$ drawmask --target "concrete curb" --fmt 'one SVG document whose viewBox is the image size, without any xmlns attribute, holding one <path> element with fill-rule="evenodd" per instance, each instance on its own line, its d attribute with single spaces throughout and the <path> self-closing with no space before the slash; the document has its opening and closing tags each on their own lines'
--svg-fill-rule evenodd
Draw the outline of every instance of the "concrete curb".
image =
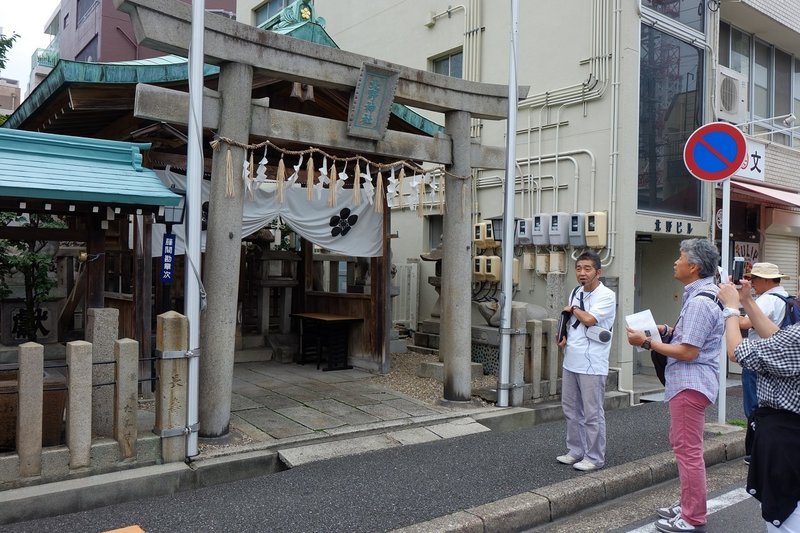
<svg viewBox="0 0 800 533">
<path fill-rule="evenodd" d="M 216 484 L 244 479 L 258 475 L 274 473 L 286 469 L 280 464 L 276 452 L 252 452 L 225 459 L 213 459 L 199 463 L 186 464 L 181 462 L 145 467 L 9 490 L 0 492 L 0 525 L 23 521 L 43 518 L 93 509 L 108 505 L 157 496 L 164 496 L 187 490 L 197 489 Z"/>
<path fill-rule="evenodd" d="M 677 466 L 672 452 L 665 452 L 636 461 L 590 473 L 582 477 L 553 484 L 421 523 L 394 530 L 399 533 L 438 533 L 443 532 L 476 533 L 523 530 L 545 524 L 611 499 L 643 489 L 678 477 Z M 733 432 L 706 438 L 704 455 L 707 467 L 744 456 L 744 430 Z"/>
</svg>

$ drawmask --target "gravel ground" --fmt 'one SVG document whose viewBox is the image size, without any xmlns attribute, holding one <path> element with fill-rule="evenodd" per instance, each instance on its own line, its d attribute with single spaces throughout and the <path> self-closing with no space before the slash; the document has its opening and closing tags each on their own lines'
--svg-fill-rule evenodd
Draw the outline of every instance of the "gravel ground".
<svg viewBox="0 0 800 533">
<path fill-rule="evenodd" d="M 438 355 L 432 354 L 423 354 L 412 352 L 392 353 L 391 368 L 389 374 L 373 376 L 367 380 L 371 383 L 387 387 L 429 404 L 435 405 L 443 396 L 443 384 L 431 378 L 417 377 L 417 369 L 422 362 L 438 361 Z M 485 375 L 473 380 L 472 384 L 473 396 L 477 389 L 495 387 L 498 379 L 492 375 Z M 485 406 L 489 404 L 482 400 Z"/>
</svg>

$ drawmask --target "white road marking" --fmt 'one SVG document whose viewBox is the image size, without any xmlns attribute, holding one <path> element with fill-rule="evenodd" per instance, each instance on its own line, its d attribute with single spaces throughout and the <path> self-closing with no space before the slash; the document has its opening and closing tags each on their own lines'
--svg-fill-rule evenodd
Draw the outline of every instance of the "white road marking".
<svg viewBox="0 0 800 533">
<path fill-rule="evenodd" d="M 736 504 L 746 499 L 751 497 L 743 487 L 733 490 L 707 501 L 707 514 L 710 515 L 716 512 Z M 658 531 L 654 524 L 656 520 L 654 518 L 653 522 L 639 528 L 627 531 L 627 533 L 652 533 Z"/>
</svg>

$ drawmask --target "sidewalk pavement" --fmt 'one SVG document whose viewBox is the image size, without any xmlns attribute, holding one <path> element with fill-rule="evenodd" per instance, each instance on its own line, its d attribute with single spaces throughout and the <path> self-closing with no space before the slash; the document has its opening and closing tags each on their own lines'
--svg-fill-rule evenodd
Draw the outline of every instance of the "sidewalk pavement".
<svg viewBox="0 0 800 533">
<path fill-rule="evenodd" d="M 347 519 L 336 517 L 334 522 L 301 523 L 299 516 L 287 515 L 281 530 L 333 530 L 478 531 L 523 529 L 545 523 L 598 503 L 677 477 L 677 469 L 666 439 L 668 415 L 664 404 L 647 404 L 608 413 L 608 459 L 606 468 L 585 475 L 555 462 L 555 456 L 563 452 L 564 422 L 532 423 L 550 419 L 561 410 L 557 404 L 543 404 L 529 409 L 425 404 L 396 391 L 367 383 L 371 375 L 357 370 L 322 372 L 313 367 L 269 362 L 253 362 L 236 364 L 230 438 L 223 442 L 205 443 L 194 462 L 156 466 L 0 492 L 0 524 L 61 514 L 126 501 L 211 486 L 297 468 L 293 482 L 307 485 L 299 493 L 315 501 L 315 464 L 341 469 L 334 475 L 341 485 L 342 510 L 352 501 L 365 502 L 376 490 L 384 501 L 402 501 L 406 505 L 400 515 L 378 518 L 368 505 L 350 506 Z M 744 455 L 744 432 L 738 427 L 707 424 L 706 457 L 707 466 Z M 279 497 L 264 503 L 273 509 L 258 509 L 259 516 L 280 516 L 301 503 L 295 493 L 282 510 Z M 729 389 L 728 419 L 743 417 L 735 388 Z M 369 481 L 361 477 L 345 480 L 370 462 Z M 398 472 L 419 472 L 397 483 Z M 713 406 L 706 419 L 717 420 Z M 408 491 L 418 496 L 408 500 Z"/>
</svg>

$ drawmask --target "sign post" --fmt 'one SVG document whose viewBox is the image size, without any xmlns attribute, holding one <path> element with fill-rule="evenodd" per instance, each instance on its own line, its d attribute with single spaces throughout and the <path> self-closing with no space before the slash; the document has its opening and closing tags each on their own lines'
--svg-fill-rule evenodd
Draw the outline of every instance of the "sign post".
<svg viewBox="0 0 800 533">
<path fill-rule="evenodd" d="M 721 230 L 722 280 L 727 282 L 729 274 L 730 248 L 730 178 L 741 166 L 747 154 L 745 137 L 739 129 L 731 124 L 723 122 L 713 122 L 700 127 L 691 134 L 684 148 L 684 160 L 686 167 L 693 176 L 703 181 L 722 182 L 722 226 Z M 726 344 L 723 336 L 720 353 L 719 368 L 719 386 L 718 423 L 726 424 L 726 403 L 727 363 Z"/>
</svg>

